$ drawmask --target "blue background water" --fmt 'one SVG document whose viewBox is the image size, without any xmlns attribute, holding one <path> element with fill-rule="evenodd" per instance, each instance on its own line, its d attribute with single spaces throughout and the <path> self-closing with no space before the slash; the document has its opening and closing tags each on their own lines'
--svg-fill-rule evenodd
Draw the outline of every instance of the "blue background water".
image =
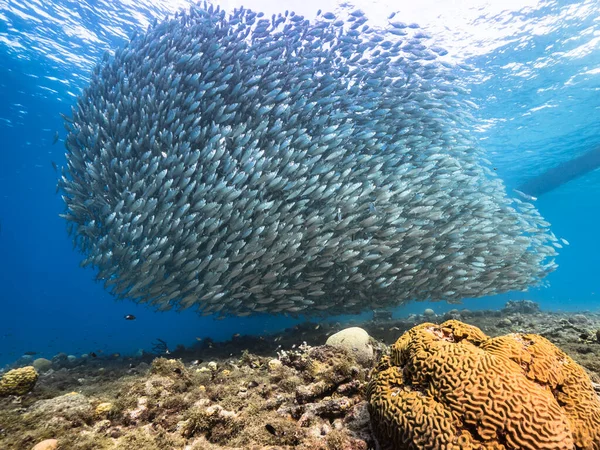
<svg viewBox="0 0 600 450">
<path fill-rule="evenodd" d="M 55 193 L 56 175 L 50 163 L 64 164 L 63 142 L 51 145 L 56 130 L 65 135 L 59 112 L 68 113 L 91 68 L 105 50 L 122 44 L 133 29 L 145 27 L 152 18 L 171 13 L 186 2 L 108 2 L 56 1 L 43 3 L 8 1 L 0 4 L 0 218 L 0 366 L 15 360 L 26 351 L 36 351 L 47 358 L 60 351 L 76 354 L 98 351 L 131 353 L 141 348 L 150 350 L 152 341 L 161 337 L 173 347 L 179 343 L 192 345 L 197 337 L 229 338 L 234 333 L 257 333 L 284 328 L 295 322 L 288 318 L 260 317 L 219 321 L 189 313 L 156 313 L 129 302 L 117 302 L 93 280 L 94 271 L 79 268 L 80 255 L 73 250 L 63 222 L 58 216 L 65 205 Z M 446 10 L 429 17 L 401 2 L 409 21 L 416 21 L 433 35 L 436 42 L 449 49 L 449 58 L 473 65 L 472 77 L 462 82 L 471 89 L 482 124 L 474 131 L 509 190 L 533 175 L 600 145 L 600 11 L 594 2 L 539 2 L 510 9 L 510 2 L 473 2 L 463 11 Z M 598 281 L 600 246 L 597 236 L 600 203 L 598 171 L 594 171 L 540 198 L 535 204 L 557 234 L 572 243 L 560 252 L 558 270 L 549 277 L 551 287 L 464 302 L 469 309 L 501 307 L 506 300 L 528 298 L 539 301 L 544 309 L 598 310 Z M 370 17 L 386 16 L 393 9 L 381 1 L 364 8 Z M 311 18 L 323 3 L 302 2 L 300 12 Z M 414 304 L 398 308 L 396 315 L 421 311 L 429 305 Z M 273 6 L 256 0 L 247 5 L 271 13 Z M 432 307 L 439 313 L 455 305 L 436 304 Z M 136 321 L 124 321 L 125 313 L 137 315 Z"/>
</svg>

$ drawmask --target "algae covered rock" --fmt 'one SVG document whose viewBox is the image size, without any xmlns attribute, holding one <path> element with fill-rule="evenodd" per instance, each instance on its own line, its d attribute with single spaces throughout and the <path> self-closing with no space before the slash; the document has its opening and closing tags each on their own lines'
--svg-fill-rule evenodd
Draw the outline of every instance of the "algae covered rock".
<svg viewBox="0 0 600 450">
<path fill-rule="evenodd" d="M 282 362 L 280 360 L 276 359 L 271 359 L 268 363 L 268 369 L 272 372 L 279 370 L 282 366 Z"/>
<path fill-rule="evenodd" d="M 94 409 L 86 396 L 78 393 L 74 392 L 44 400 L 40 400 L 33 404 L 27 414 L 32 418 L 37 418 L 44 421 L 51 419 L 54 423 L 67 422 L 73 425 L 86 423 L 90 423 L 93 417 Z"/>
<path fill-rule="evenodd" d="M 181 360 L 164 358 L 165 357 L 158 357 L 153 360 L 150 369 L 150 373 L 156 375 L 186 379 L 189 379 L 189 375 L 185 366 Z"/>
<path fill-rule="evenodd" d="M 51 369 L 52 367 L 52 362 L 49 360 L 45 358 L 38 358 L 34 360 L 32 364 L 35 369 L 39 372 L 45 372 Z"/>
<path fill-rule="evenodd" d="M 192 385 L 190 374 L 181 360 L 160 357 L 153 360 L 150 369 L 150 381 L 155 387 L 171 393 L 178 392 L 183 392 Z M 148 392 L 147 395 L 155 395 Z"/>
<path fill-rule="evenodd" d="M 373 373 L 366 392 L 372 424 L 382 449 L 447 449 L 592 450 L 600 450 L 600 402 L 584 369 L 546 339 L 535 334 L 513 334 L 490 338 L 477 328 L 451 319 L 439 325 L 424 323 L 404 333 L 391 348 L 391 354 L 382 358 Z"/>
<path fill-rule="evenodd" d="M 357 327 L 350 327 L 342 330 L 332 335 L 327 339 L 326 344 L 336 347 L 345 349 L 356 358 L 357 362 L 364 366 L 368 366 L 372 363 L 374 356 L 374 351 L 369 334 L 364 329 Z"/>
<path fill-rule="evenodd" d="M 37 382 L 38 374 L 33 366 L 27 366 L 25 367 L 11 370 L 4 374 L 0 380 L 0 397 L 11 395 L 23 395 L 31 391 Z"/>
<path fill-rule="evenodd" d="M 113 404 L 109 402 L 103 402 L 99 404 L 98 404 L 95 409 L 95 415 L 98 417 L 106 417 L 113 409 Z"/>
</svg>

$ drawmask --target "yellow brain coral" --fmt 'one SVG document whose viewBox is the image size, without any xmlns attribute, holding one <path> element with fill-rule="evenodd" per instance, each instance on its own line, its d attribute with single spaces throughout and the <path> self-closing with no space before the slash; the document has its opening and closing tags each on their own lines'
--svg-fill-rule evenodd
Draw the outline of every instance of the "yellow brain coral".
<svg viewBox="0 0 600 450">
<path fill-rule="evenodd" d="M 564 353 L 543 337 L 531 334 L 518 334 L 489 338 L 478 328 L 451 320 L 439 325 L 426 323 L 409 330 L 392 346 L 390 356 L 383 357 L 373 373 L 367 392 L 373 428 L 383 449 L 435 450 L 600 450 L 600 402 L 585 371 Z"/>
<path fill-rule="evenodd" d="M 0 397 L 11 395 L 23 395 L 32 390 L 38 378 L 38 374 L 33 366 L 27 366 L 25 367 L 11 370 L 4 374 L 0 379 Z"/>
</svg>

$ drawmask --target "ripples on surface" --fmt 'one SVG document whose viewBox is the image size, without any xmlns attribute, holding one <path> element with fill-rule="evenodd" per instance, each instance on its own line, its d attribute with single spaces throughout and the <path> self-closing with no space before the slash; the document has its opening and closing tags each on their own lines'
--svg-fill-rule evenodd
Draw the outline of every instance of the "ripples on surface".
<svg viewBox="0 0 600 450">
<path fill-rule="evenodd" d="M 441 4 L 436 0 L 414 3 L 404 2 L 394 20 L 418 23 L 431 37 L 431 42 L 449 50 L 443 59 L 471 65 L 475 68 L 463 83 L 470 88 L 479 106 L 480 130 L 483 145 L 509 186 L 600 145 L 600 126 L 597 116 L 600 99 L 597 93 L 600 77 L 600 13 L 595 0 L 576 3 L 523 1 L 481 1 Z M 11 106 L 8 117 L 0 117 L 0 125 L 15 126 L 34 104 L 31 97 L 63 102 L 65 112 L 87 82 L 89 73 L 105 51 L 121 45 L 134 30 L 144 29 L 156 18 L 161 19 L 190 3 L 182 0 L 130 1 L 20 1 L 10 0 L 0 12 L 0 44 L 9 57 L 19 62 L 22 73 L 11 73 L 13 77 L 27 76 L 35 81 L 36 89 L 21 92 L 23 99 Z M 338 12 L 362 7 L 374 25 L 385 27 L 390 13 L 398 8 L 398 3 L 390 0 L 373 2 L 365 1 L 337 6 L 333 1 L 286 2 L 282 5 L 312 19 L 318 8 Z M 269 14 L 278 11 L 278 6 L 265 0 L 252 0 L 243 5 Z M 223 7 L 231 9 L 241 2 L 221 2 Z"/>
</svg>

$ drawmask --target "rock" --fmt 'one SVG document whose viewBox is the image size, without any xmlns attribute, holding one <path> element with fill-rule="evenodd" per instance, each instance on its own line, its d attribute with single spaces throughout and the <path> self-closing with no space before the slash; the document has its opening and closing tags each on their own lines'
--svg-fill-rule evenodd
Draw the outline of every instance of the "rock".
<svg viewBox="0 0 600 450">
<path fill-rule="evenodd" d="M 336 392 L 341 395 L 349 397 L 359 392 L 361 387 L 361 382 L 356 379 L 349 382 L 340 385 L 336 388 Z"/>
<path fill-rule="evenodd" d="M 82 394 L 74 392 L 49 399 L 36 401 L 30 408 L 30 412 L 34 415 L 46 418 L 51 417 L 55 420 L 60 421 L 65 421 L 71 423 L 88 423 L 93 417 L 93 408 L 88 399 Z"/>
<path fill-rule="evenodd" d="M 158 357 L 153 360 L 151 366 L 150 370 L 152 374 L 168 377 L 183 378 L 189 378 L 189 375 L 185 366 L 181 360 L 175 359 L 170 359 L 162 357 Z"/>
<path fill-rule="evenodd" d="M 352 409 L 343 417 L 343 422 L 352 433 L 357 437 L 371 444 L 370 448 L 375 448 L 373 436 L 370 426 L 370 416 L 368 410 L 368 405 L 366 401 L 361 401 L 352 407 Z"/>
<path fill-rule="evenodd" d="M 38 358 L 34 360 L 32 364 L 35 369 L 39 372 L 45 372 L 51 369 L 52 367 L 52 362 L 49 360 L 45 358 Z"/>
<path fill-rule="evenodd" d="M 63 364 L 68 362 L 68 355 L 62 352 L 57 354 L 52 358 L 53 363 L 58 364 Z"/>
<path fill-rule="evenodd" d="M 95 409 L 95 412 L 96 416 L 101 417 L 106 417 L 110 411 L 111 411 L 113 406 L 112 403 L 108 402 L 105 402 L 98 404 Z"/>
<path fill-rule="evenodd" d="M 499 320 L 496 325 L 499 327 L 504 328 L 509 327 L 512 325 L 512 321 L 508 318 L 503 318 Z"/>
<path fill-rule="evenodd" d="M 94 432 L 98 433 L 102 433 L 107 431 L 111 426 L 111 422 L 107 419 L 103 419 L 95 423 L 93 427 Z"/>
<path fill-rule="evenodd" d="M 148 398 L 146 397 L 139 397 L 137 400 L 137 407 L 134 409 L 128 412 L 129 419 L 134 421 L 134 422 L 138 420 L 142 415 L 144 413 L 148 410 Z"/>
<path fill-rule="evenodd" d="M 331 385 L 323 381 L 320 381 L 315 383 L 311 383 L 307 385 L 301 385 L 296 388 L 295 397 L 298 404 L 304 404 L 315 401 L 317 399 L 324 396 L 331 391 Z"/>
<path fill-rule="evenodd" d="M 374 321 L 383 320 L 392 320 L 392 311 L 382 310 L 373 310 L 373 319 Z"/>
<path fill-rule="evenodd" d="M 33 366 L 27 366 L 25 367 L 11 370 L 4 374 L 0 380 L 0 397 L 12 395 L 23 395 L 31 391 L 37 382 L 38 374 Z"/>
<path fill-rule="evenodd" d="M 33 447 L 32 450 L 54 450 L 58 448 L 58 441 L 55 439 L 47 439 L 45 440 L 40 442 Z"/>
<path fill-rule="evenodd" d="M 74 355 L 68 355 L 67 358 L 68 361 L 72 363 L 76 361 L 77 359 L 78 358 Z"/>
<path fill-rule="evenodd" d="M 529 300 L 525 300 L 515 301 L 512 300 L 507 302 L 502 310 L 502 314 L 510 314 L 519 313 L 528 314 L 532 314 L 540 312 L 539 304 L 533 301 Z"/>
<path fill-rule="evenodd" d="M 345 349 L 356 358 L 356 361 L 363 366 L 368 366 L 372 364 L 374 357 L 374 353 L 369 334 L 364 329 L 357 327 L 351 327 L 340 331 L 332 335 L 327 339 L 326 344 L 332 346 Z"/>
<path fill-rule="evenodd" d="M 572 324 L 586 324 L 590 321 L 589 320 L 584 314 L 575 314 L 568 319 L 568 322 Z"/>
<path fill-rule="evenodd" d="M 270 371 L 274 371 L 282 367 L 282 363 L 280 360 L 276 359 L 273 359 L 268 362 L 268 367 Z"/>
<path fill-rule="evenodd" d="M 428 308 L 424 310 L 423 315 L 428 318 L 431 318 L 436 316 L 436 315 L 433 309 L 429 308 Z"/>
<path fill-rule="evenodd" d="M 303 405 L 303 415 L 305 418 L 316 417 L 320 417 L 330 419 L 338 417 L 343 418 L 352 408 L 357 402 L 357 400 L 345 397 L 339 397 L 335 398 L 327 397 L 316 402 Z M 302 423 L 302 416 L 298 421 Z"/>
<path fill-rule="evenodd" d="M 452 309 L 444 314 L 444 317 L 443 315 L 444 320 L 457 320 L 461 319 L 461 315 L 459 311 L 456 309 Z"/>
</svg>

